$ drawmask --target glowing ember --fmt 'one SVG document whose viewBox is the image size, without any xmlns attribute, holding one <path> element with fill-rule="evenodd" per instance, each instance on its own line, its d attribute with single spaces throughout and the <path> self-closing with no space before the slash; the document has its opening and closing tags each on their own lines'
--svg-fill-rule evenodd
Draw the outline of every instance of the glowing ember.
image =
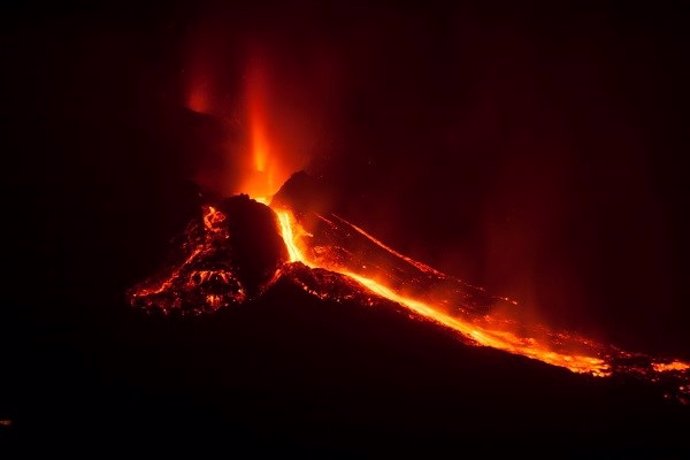
<svg viewBox="0 0 690 460">
<path fill-rule="evenodd" d="M 690 369 L 690 364 L 676 360 L 666 363 L 653 363 L 652 365 L 653 369 L 657 372 L 684 371 Z"/>
<path fill-rule="evenodd" d="M 173 312 L 198 314 L 240 304 L 252 296 L 261 294 L 265 284 L 271 282 L 276 270 L 286 259 L 286 252 L 275 228 L 275 216 L 269 209 L 244 195 L 221 202 L 222 210 L 215 206 L 205 206 L 200 216 L 188 225 L 182 245 L 182 260 L 162 276 L 142 283 L 130 292 L 130 302 L 134 305 L 169 313 Z M 227 217 L 231 215 L 243 217 L 234 222 Z"/>
<path fill-rule="evenodd" d="M 215 233 L 222 231 L 223 230 L 219 226 L 225 219 L 225 215 L 220 212 L 215 208 L 213 206 L 209 206 L 205 211 L 203 215 L 203 219 L 205 227 L 209 230 Z"/>
<path fill-rule="evenodd" d="M 227 243 L 230 238 L 227 228 L 223 226 L 227 217 L 213 206 L 204 207 L 200 222 L 194 222 L 187 228 L 186 241 L 183 246 L 187 253 L 183 261 L 162 279 L 144 282 L 130 293 L 131 304 L 151 308 L 156 308 L 165 313 L 177 310 L 201 313 L 240 303 L 246 299 L 246 292 L 237 276 L 237 270 L 227 253 Z"/>
</svg>

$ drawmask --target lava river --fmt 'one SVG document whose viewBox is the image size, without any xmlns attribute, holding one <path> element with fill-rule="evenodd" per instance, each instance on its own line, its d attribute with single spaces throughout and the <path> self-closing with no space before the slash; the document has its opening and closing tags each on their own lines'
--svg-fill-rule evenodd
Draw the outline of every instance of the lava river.
<svg viewBox="0 0 690 460">
<path fill-rule="evenodd" d="M 430 321 L 455 332 L 468 344 L 493 348 L 594 377 L 629 376 L 661 385 L 666 395 L 684 403 L 690 402 L 690 364 L 680 360 L 627 352 L 565 331 L 553 331 L 542 325 L 523 324 L 495 312 L 517 307 L 517 302 L 507 298 L 489 295 L 484 289 L 473 286 L 399 253 L 359 227 L 334 214 L 291 209 L 284 201 L 274 199 L 269 207 L 243 196 L 241 209 L 254 206 L 268 228 L 272 225 L 279 241 L 262 242 L 255 228 L 249 232 L 228 227 L 229 222 L 239 223 L 248 214 L 236 208 L 207 206 L 199 220 L 188 227 L 180 263 L 165 274 L 136 287 L 129 293 L 132 304 L 169 313 L 176 310 L 203 313 L 239 304 L 258 296 L 281 276 L 291 273 L 290 267 L 298 265 L 343 276 L 362 294 L 371 298 L 384 298 L 409 310 L 413 318 Z M 268 245 L 274 249 L 275 257 L 264 258 L 262 273 L 253 270 L 250 282 L 242 277 L 242 267 L 248 259 L 236 254 L 243 251 L 252 259 Z M 338 301 L 339 291 L 328 284 L 317 282 L 301 285 L 309 294 Z M 245 233 L 244 241 L 234 241 L 234 235 Z"/>
</svg>

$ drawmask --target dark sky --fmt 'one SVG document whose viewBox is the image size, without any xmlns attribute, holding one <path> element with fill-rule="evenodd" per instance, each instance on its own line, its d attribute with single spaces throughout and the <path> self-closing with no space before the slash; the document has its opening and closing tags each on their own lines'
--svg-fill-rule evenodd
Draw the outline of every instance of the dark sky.
<svg viewBox="0 0 690 460">
<path fill-rule="evenodd" d="M 304 2 L 273 4 L 154 3 L 150 4 L 72 2 L 47 8 L 29 3 L 10 5 L 2 15 L 3 205 L 10 223 L 11 262 L 23 270 L 45 269 L 50 287 L 75 297 L 84 283 L 94 292 L 116 292 L 147 273 L 169 237 L 195 206 L 192 179 L 220 166 L 218 145 L 244 135 L 245 125 L 239 108 L 244 52 L 248 43 L 260 44 L 277 75 L 273 75 L 277 120 L 300 120 L 299 139 L 292 144 L 342 195 L 340 211 L 398 249 L 494 291 L 524 300 L 525 314 L 558 326 L 575 328 L 631 348 L 688 353 L 688 200 L 686 190 L 688 43 L 687 18 L 672 1 L 634 7 L 626 3 L 504 2 L 468 2 L 452 6 L 357 2 L 339 5 Z M 214 78 L 215 116 L 231 127 L 219 130 L 185 111 L 184 104 L 196 58 Z"/>
</svg>

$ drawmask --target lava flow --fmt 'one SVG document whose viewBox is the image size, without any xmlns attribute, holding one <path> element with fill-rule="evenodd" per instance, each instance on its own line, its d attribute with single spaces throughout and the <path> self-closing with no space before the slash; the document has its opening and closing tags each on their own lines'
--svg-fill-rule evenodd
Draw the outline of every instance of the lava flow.
<svg viewBox="0 0 690 460">
<path fill-rule="evenodd" d="M 335 215 L 314 217 L 308 230 L 296 219 L 292 210 L 282 205 L 266 206 L 243 194 L 204 208 L 204 212 L 188 226 L 181 262 L 162 277 L 143 283 L 130 292 L 130 301 L 134 305 L 167 313 L 173 312 L 199 314 L 237 305 L 259 297 L 279 279 L 286 277 L 311 295 L 340 302 L 349 296 L 337 284 L 349 280 L 348 290 L 354 286 L 363 303 L 372 304 L 372 298 L 385 299 L 409 310 L 413 317 L 431 322 L 457 332 L 467 344 L 490 347 L 567 369 L 573 372 L 595 376 L 629 375 L 662 385 L 667 394 L 686 404 L 690 398 L 690 364 L 675 359 L 658 359 L 644 354 L 627 352 L 568 333 L 551 331 L 543 326 L 519 324 L 491 313 L 501 304 L 513 304 L 508 298 L 489 296 L 484 290 L 465 283 L 397 252 L 358 227 Z M 307 282 L 300 279 L 296 265 L 319 274 Z M 323 272 L 337 275 L 329 283 L 323 282 Z"/>
<path fill-rule="evenodd" d="M 330 263 L 322 258 L 319 263 L 305 256 L 305 252 L 301 248 L 302 244 L 296 235 L 307 234 L 296 222 L 289 210 L 277 209 L 276 213 L 279 219 L 281 231 L 292 262 L 301 262 L 310 267 L 322 268 L 339 273 L 354 280 L 363 287 L 382 297 L 406 307 L 421 316 L 461 333 L 478 345 L 488 346 L 542 361 L 549 364 L 564 367 L 576 373 L 589 373 L 596 376 L 605 376 L 610 374 L 610 365 L 600 357 L 577 354 L 558 353 L 530 338 L 521 338 L 507 331 L 487 329 L 460 318 L 445 313 L 438 307 L 415 298 L 404 295 L 374 279 L 346 269 L 336 263 Z M 439 272 L 394 251 L 354 225 L 348 224 L 352 227 L 392 255 L 401 259 L 422 271 L 427 271 L 435 275 L 446 276 Z"/>
<path fill-rule="evenodd" d="M 516 304 L 506 298 L 488 296 L 483 290 L 453 278 L 399 253 L 360 228 L 335 215 L 328 218 L 319 215 L 314 229 L 305 230 L 288 208 L 274 207 L 280 226 L 280 230 L 292 262 L 300 262 L 309 267 L 325 269 L 342 275 L 356 282 L 364 289 L 407 308 L 419 316 L 456 331 L 475 345 L 490 347 L 568 369 L 573 372 L 605 377 L 615 374 L 635 375 L 657 383 L 664 381 L 668 395 L 672 395 L 684 403 L 688 403 L 690 374 L 690 364 L 679 360 L 658 360 L 643 354 L 626 352 L 565 332 L 553 332 L 542 326 L 518 324 L 492 315 L 490 310 L 500 303 Z M 369 258 L 369 265 L 363 265 L 359 259 L 362 254 Z M 512 331 L 532 331 L 531 335 L 521 335 Z M 391 267 L 388 271 L 381 267 Z"/>
</svg>

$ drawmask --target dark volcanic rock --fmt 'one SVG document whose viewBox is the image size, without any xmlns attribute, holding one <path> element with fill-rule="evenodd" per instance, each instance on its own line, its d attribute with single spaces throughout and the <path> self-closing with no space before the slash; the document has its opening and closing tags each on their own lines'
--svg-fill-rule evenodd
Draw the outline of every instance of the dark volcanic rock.
<svg viewBox="0 0 690 460">
<path fill-rule="evenodd" d="M 272 278 L 276 271 L 289 258 L 283 240 L 278 231 L 275 213 L 268 207 L 251 199 L 246 195 L 240 195 L 223 200 L 217 208 L 227 216 L 226 221 L 230 236 L 230 244 L 232 248 L 232 258 L 238 269 L 238 276 L 246 287 L 250 296 L 258 293 L 263 285 Z"/>
<path fill-rule="evenodd" d="M 291 176 L 281 187 L 272 200 L 271 205 L 291 209 L 299 218 L 309 213 L 323 213 L 331 210 L 334 205 L 334 194 L 325 183 L 315 178 L 304 171 L 299 171 Z"/>
<path fill-rule="evenodd" d="M 132 305 L 165 312 L 202 313 L 240 304 L 261 293 L 266 284 L 273 279 L 277 269 L 287 260 L 287 252 L 278 230 L 275 215 L 271 209 L 242 194 L 203 208 L 203 212 L 189 224 L 180 243 L 181 253 L 177 258 L 178 262 L 174 263 L 158 276 L 144 282 L 129 292 Z"/>
</svg>

